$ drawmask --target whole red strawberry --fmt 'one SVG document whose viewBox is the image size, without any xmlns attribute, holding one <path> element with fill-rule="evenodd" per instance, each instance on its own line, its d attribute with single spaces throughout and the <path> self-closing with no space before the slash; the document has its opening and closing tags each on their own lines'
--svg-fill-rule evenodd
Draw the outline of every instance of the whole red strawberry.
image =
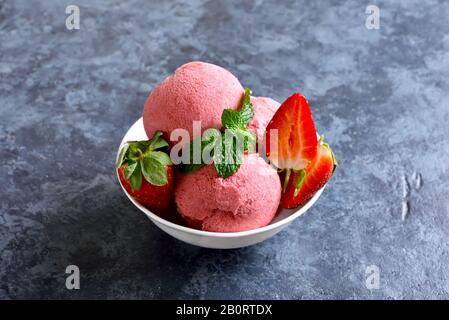
<svg viewBox="0 0 449 320">
<path fill-rule="evenodd" d="M 160 212 L 166 209 L 172 204 L 174 193 L 174 170 L 168 154 L 161 150 L 167 149 L 168 143 L 163 139 L 161 131 L 157 131 L 149 141 L 131 141 L 126 143 L 120 151 L 116 166 L 118 171 L 120 182 L 128 193 L 137 201 L 149 209 Z"/>
</svg>

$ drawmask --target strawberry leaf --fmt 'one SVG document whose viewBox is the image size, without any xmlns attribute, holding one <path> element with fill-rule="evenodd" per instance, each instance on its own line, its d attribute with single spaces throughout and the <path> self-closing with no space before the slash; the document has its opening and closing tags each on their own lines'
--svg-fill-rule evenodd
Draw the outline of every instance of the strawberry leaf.
<svg viewBox="0 0 449 320">
<path fill-rule="evenodd" d="M 172 163 L 170 158 L 165 152 L 159 151 L 151 151 L 148 156 L 154 159 L 164 166 L 173 164 Z"/>
<path fill-rule="evenodd" d="M 140 189 L 142 183 L 142 179 L 141 168 L 139 163 L 135 163 L 135 167 L 129 179 L 130 184 L 133 191 Z"/>
<path fill-rule="evenodd" d="M 165 147 L 169 146 L 168 145 L 167 141 L 162 137 L 163 133 L 159 130 L 155 132 L 149 142 L 149 146 L 150 150 L 156 150 Z"/>
<path fill-rule="evenodd" d="M 140 162 L 142 170 L 142 173 L 145 179 L 151 184 L 157 186 L 162 186 L 168 183 L 167 173 L 166 166 L 162 164 L 154 158 L 150 156 L 147 156 L 142 158 Z"/>
<path fill-rule="evenodd" d="M 124 175 L 125 179 L 129 180 L 130 178 L 133 174 L 137 167 L 138 163 L 139 162 L 134 162 L 125 167 L 124 171 Z"/>
<path fill-rule="evenodd" d="M 143 144 L 144 143 L 148 141 L 131 141 L 129 142 L 128 143 L 128 147 L 129 146 L 126 153 L 126 158 L 131 161 L 138 161 L 142 155 L 143 154 L 142 150 L 146 149 L 145 145 L 144 147 Z"/>
<path fill-rule="evenodd" d="M 172 164 L 169 155 L 162 151 L 155 151 L 155 150 L 167 147 L 168 143 L 164 139 L 161 131 L 156 131 L 150 140 L 138 141 L 128 141 L 121 149 L 117 158 L 116 164 L 117 168 L 125 164 L 127 165 L 123 169 L 124 178 L 130 182 L 133 191 L 140 189 L 142 182 L 142 175 L 150 184 L 158 186 L 164 185 L 168 183 L 167 172 L 167 166 Z"/>
<path fill-rule="evenodd" d="M 125 143 L 122 147 L 118 155 L 116 162 L 116 168 L 118 169 L 123 163 L 125 159 L 125 157 L 129 147 L 129 144 L 127 143 Z"/>
</svg>

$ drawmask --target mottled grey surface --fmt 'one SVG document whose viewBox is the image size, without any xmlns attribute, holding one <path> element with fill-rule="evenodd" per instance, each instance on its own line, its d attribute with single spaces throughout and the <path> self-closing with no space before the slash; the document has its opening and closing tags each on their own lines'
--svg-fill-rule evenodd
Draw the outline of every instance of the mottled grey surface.
<svg viewBox="0 0 449 320">
<path fill-rule="evenodd" d="M 449 160 L 449 3 L 445 1 L 374 1 L 382 9 L 380 30 L 368 30 L 365 26 L 365 2 L 355 1 L 181 1 L 0 1 L 0 298 L 333 298 L 449 298 Z M 127 128 L 140 116 L 147 94 L 158 82 L 182 63 L 198 59 L 227 67 L 258 95 L 270 96 L 280 101 L 298 89 L 310 99 L 319 132 L 325 133 L 342 165 L 316 205 L 287 229 L 262 244 L 238 250 L 218 251 L 198 248 L 177 241 L 158 229 L 126 199 L 116 180 L 113 165 L 116 149 Z M 65 28 L 65 6 L 78 3 L 81 11 L 81 30 L 69 31 Z M 65 290 L 65 266 L 76 263 L 81 269 L 81 290 Z M 365 286 L 365 267 L 376 264 L 381 271 L 380 290 L 368 290 Z M 403 202 L 409 205 L 409 213 L 401 220 Z"/>
</svg>

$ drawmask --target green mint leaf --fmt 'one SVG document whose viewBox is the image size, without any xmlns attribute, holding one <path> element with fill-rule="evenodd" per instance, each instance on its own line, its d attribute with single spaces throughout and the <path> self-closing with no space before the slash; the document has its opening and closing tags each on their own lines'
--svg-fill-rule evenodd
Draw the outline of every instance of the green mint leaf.
<svg viewBox="0 0 449 320">
<path fill-rule="evenodd" d="M 249 153 L 253 153 L 255 151 L 256 147 L 256 133 L 249 129 L 242 129 L 238 128 L 236 129 L 227 129 L 227 131 L 233 135 L 240 142 L 238 143 L 243 143 L 243 150 L 245 151 L 249 151 Z"/>
<path fill-rule="evenodd" d="M 222 142 L 214 152 L 213 158 L 215 167 L 219 176 L 226 178 L 233 175 L 239 168 L 243 158 L 244 151 L 254 152 L 256 143 L 256 134 L 247 128 L 249 122 L 253 119 L 254 115 L 253 107 L 250 99 L 252 93 L 250 89 L 246 87 L 240 108 L 238 110 L 226 109 L 223 111 L 221 119 L 222 125 L 226 132 L 222 135 Z"/>
<path fill-rule="evenodd" d="M 221 117 L 222 127 L 226 129 L 246 129 L 250 121 L 253 119 L 254 113 L 252 104 L 250 100 L 252 91 L 248 88 L 246 88 L 241 104 L 240 108 L 238 110 L 228 109 L 224 109 Z"/>
<path fill-rule="evenodd" d="M 251 131 L 253 130 L 248 130 L 247 133 L 246 139 L 244 140 L 245 144 L 245 150 L 250 152 L 251 153 L 255 152 L 256 148 L 256 144 L 257 138 L 255 132 Z"/>
<path fill-rule="evenodd" d="M 241 106 L 239 110 L 239 111 L 241 115 L 242 121 L 244 124 L 243 128 L 244 127 L 246 128 L 250 121 L 253 119 L 254 115 L 253 107 L 250 99 L 252 93 L 251 89 L 247 88 L 246 87 L 245 91 Z"/>
<path fill-rule="evenodd" d="M 222 133 L 218 130 L 214 128 L 210 129 L 207 129 L 203 134 L 203 140 L 204 142 L 202 146 L 202 156 L 201 160 L 206 164 L 211 164 L 213 161 L 213 155 L 215 147 L 221 142 L 222 137 Z"/>
<path fill-rule="evenodd" d="M 132 162 L 132 163 L 125 167 L 124 172 L 124 176 L 126 180 L 129 180 L 130 178 L 134 172 L 138 164 L 138 162 Z"/>
<path fill-rule="evenodd" d="M 201 161 L 201 163 L 194 163 L 194 159 L 193 151 L 195 143 L 195 141 L 199 141 L 197 140 L 202 138 L 198 137 L 190 142 L 188 146 L 185 146 L 183 152 L 189 152 L 189 163 L 182 163 L 181 170 L 182 172 L 187 173 L 193 172 L 198 170 L 204 165 Z M 201 141 L 201 146 L 203 145 L 203 141 Z"/>
<path fill-rule="evenodd" d="M 147 156 L 142 158 L 140 162 L 142 170 L 142 173 L 145 179 L 151 184 L 157 186 L 162 186 L 168 183 L 167 173 L 166 166 L 162 164 L 158 161 L 152 157 Z"/>
<path fill-rule="evenodd" d="M 200 164 L 186 164 L 181 167 L 182 172 L 185 173 L 191 173 L 196 171 L 203 167 L 205 165 L 202 163 Z"/>
<path fill-rule="evenodd" d="M 214 165 L 217 172 L 220 177 L 227 178 L 231 176 L 236 172 L 237 172 L 240 167 L 240 164 L 236 163 L 229 163 L 227 159 L 229 159 L 227 155 L 223 155 L 222 153 L 215 153 L 214 156 Z"/>
<path fill-rule="evenodd" d="M 243 159 L 243 141 L 239 139 L 238 134 L 228 129 L 222 137 L 222 141 L 220 145 L 215 149 L 213 158 L 215 167 L 219 176 L 225 178 L 227 178 L 231 176 L 239 169 Z"/>
<path fill-rule="evenodd" d="M 145 156 L 151 157 L 157 161 L 161 164 L 165 166 L 170 165 L 172 165 L 172 162 L 170 158 L 165 152 L 159 151 L 152 151 L 147 155 Z"/>
<path fill-rule="evenodd" d="M 162 132 L 158 130 L 154 133 L 152 138 L 149 141 L 149 146 L 150 150 L 156 150 L 165 147 L 169 146 L 168 145 L 167 141 L 162 137 Z"/>
<path fill-rule="evenodd" d="M 122 147 L 120 151 L 116 160 L 116 168 L 118 169 L 123 163 L 125 159 L 125 157 L 129 147 L 129 144 L 127 143 L 125 143 Z"/>
<path fill-rule="evenodd" d="M 247 127 L 242 116 L 240 112 L 236 110 L 229 109 L 225 109 L 222 113 L 221 119 L 222 125 L 225 129 L 230 129 L 243 128 Z"/>
<path fill-rule="evenodd" d="M 132 190 L 132 191 L 139 190 L 141 186 L 142 182 L 142 180 L 141 167 L 139 163 L 135 163 L 136 165 L 131 176 L 130 176 L 129 180 Z"/>
<path fill-rule="evenodd" d="M 203 156 L 202 158 L 203 153 L 206 148 L 212 151 L 214 147 L 218 136 L 219 138 L 220 134 L 217 129 L 209 129 L 204 132 L 203 137 L 196 138 L 201 140 L 201 155 L 200 163 L 195 163 L 193 155 L 193 149 L 195 144 L 194 141 L 191 141 L 188 147 L 190 156 L 188 164 L 183 164 L 181 167 L 182 172 L 187 173 L 195 172 L 205 165 L 203 161 Z"/>
<path fill-rule="evenodd" d="M 256 135 L 252 130 L 246 129 L 240 129 L 235 133 L 238 135 L 239 139 L 242 139 L 244 144 L 244 149 L 245 151 L 249 151 L 249 153 L 251 153 L 255 152 L 256 146 Z"/>
</svg>

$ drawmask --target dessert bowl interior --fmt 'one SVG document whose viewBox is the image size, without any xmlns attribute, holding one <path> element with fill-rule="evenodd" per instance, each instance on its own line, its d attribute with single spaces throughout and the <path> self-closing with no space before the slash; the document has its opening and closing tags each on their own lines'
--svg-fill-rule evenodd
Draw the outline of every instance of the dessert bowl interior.
<svg viewBox="0 0 449 320">
<path fill-rule="evenodd" d="M 228 249 L 244 247 L 258 243 L 274 235 L 290 224 L 293 220 L 305 213 L 317 200 L 320 196 L 325 187 L 321 188 L 304 206 L 294 209 L 280 209 L 275 218 L 269 225 L 255 229 L 246 231 L 225 233 L 204 231 L 191 228 L 180 225 L 167 220 L 159 216 L 140 204 L 129 195 L 122 186 L 123 190 L 131 202 L 139 209 L 147 215 L 158 227 L 172 236 L 180 240 L 190 244 L 202 247 L 220 249 Z M 142 117 L 131 126 L 131 127 L 125 135 L 121 142 L 120 147 L 127 141 L 148 139 L 144 130 Z"/>
</svg>

